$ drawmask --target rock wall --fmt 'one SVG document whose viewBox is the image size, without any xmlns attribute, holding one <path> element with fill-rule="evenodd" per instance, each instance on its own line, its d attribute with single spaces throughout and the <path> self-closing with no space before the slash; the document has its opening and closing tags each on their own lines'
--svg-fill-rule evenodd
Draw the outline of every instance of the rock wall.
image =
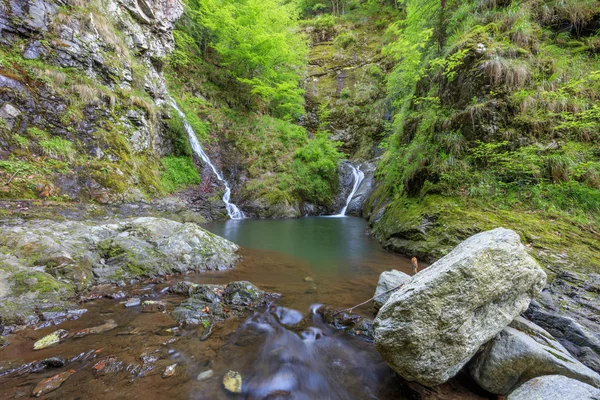
<svg viewBox="0 0 600 400">
<path fill-rule="evenodd" d="M 0 171 L 6 175 L 17 174 L 0 195 L 7 198 L 64 197 L 72 199 L 92 199 L 102 202 L 139 199 L 159 191 L 159 157 L 170 152 L 170 142 L 162 119 L 169 115 L 165 102 L 168 95 L 162 70 L 167 57 L 174 48 L 173 32 L 174 24 L 184 11 L 180 0 L 28 0 L 24 1 L 2 0 L 0 4 L 0 161 Z M 24 181 L 26 168 L 38 186 L 33 188 Z"/>
</svg>

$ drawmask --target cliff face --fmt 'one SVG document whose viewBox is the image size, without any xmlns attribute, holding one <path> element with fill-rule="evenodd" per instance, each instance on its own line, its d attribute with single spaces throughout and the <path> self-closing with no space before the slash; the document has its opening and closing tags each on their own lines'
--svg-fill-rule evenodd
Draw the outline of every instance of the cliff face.
<svg viewBox="0 0 600 400">
<path fill-rule="evenodd" d="M 29 0 L 25 1 L 1 0 L 0 5 L 0 173 L 6 184 L 0 196 L 8 198 L 52 197 L 76 200 L 91 199 L 101 202 L 136 200 L 161 192 L 159 179 L 160 157 L 171 152 L 168 131 L 161 118 L 167 115 L 166 100 L 168 95 L 162 71 L 163 65 L 174 46 L 172 31 L 175 23 L 184 11 L 180 0 Z"/>
</svg>

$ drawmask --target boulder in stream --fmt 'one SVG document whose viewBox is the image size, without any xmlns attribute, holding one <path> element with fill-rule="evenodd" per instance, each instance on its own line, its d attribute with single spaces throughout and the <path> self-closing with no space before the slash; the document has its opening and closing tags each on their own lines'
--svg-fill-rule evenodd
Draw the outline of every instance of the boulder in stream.
<svg viewBox="0 0 600 400">
<path fill-rule="evenodd" d="M 34 343 L 33 350 L 41 350 L 59 343 L 63 340 L 68 337 L 68 333 L 65 329 L 60 329 L 50 334 L 45 336 Z"/>
<path fill-rule="evenodd" d="M 411 278 L 410 275 L 401 272 L 394 269 L 390 271 L 385 271 L 380 274 L 373 301 L 375 310 L 379 310 L 382 306 L 388 300 L 392 293 L 389 291 L 401 285 L 406 283 Z"/>
<path fill-rule="evenodd" d="M 588 368 L 569 354 L 565 348 L 545 330 L 522 317 L 518 317 L 507 327 L 481 348 L 469 365 L 469 370 L 472 376 L 478 384 L 489 392 L 501 395 L 506 395 L 513 391 L 516 387 L 533 378 L 545 375 L 563 375 L 600 388 L 600 375 Z"/>
<path fill-rule="evenodd" d="M 600 390 L 577 380 L 560 375 L 546 375 L 529 380 L 518 388 L 507 397 L 506 400 L 596 400 L 600 399 Z"/>
<path fill-rule="evenodd" d="M 242 376 L 237 372 L 229 370 L 223 378 L 223 384 L 226 390 L 232 393 L 242 393 Z"/>
<path fill-rule="evenodd" d="M 533 258 L 529 256 L 518 235 L 510 230 L 500 228 L 475 235 L 461 243 L 450 253 L 415 276 L 391 296 L 381 309 L 374 322 L 374 338 L 377 349 L 390 366 L 406 380 L 418 382 L 427 386 L 438 385 L 453 377 L 473 356 L 481 346 L 495 336 L 528 307 L 531 300 L 545 285 L 546 275 Z"/>
</svg>

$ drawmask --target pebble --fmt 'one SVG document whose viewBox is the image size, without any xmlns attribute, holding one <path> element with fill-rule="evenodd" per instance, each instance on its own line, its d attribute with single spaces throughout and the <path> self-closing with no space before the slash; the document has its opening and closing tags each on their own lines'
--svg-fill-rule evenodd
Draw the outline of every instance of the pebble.
<svg viewBox="0 0 600 400">
<path fill-rule="evenodd" d="M 165 370 L 162 375 L 163 378 L 171 377 L 171 376 L 175 375 L 176 369 L 177 364 L 176 363 L 166 367 Z"/>
<path fill-rule="evenodd" d="M 125 308 L 126 306 L 127 308 L 139 306 L 141 303 L 141 302 L 140 298 L 139 298 L 135 297 L 137 298 L 132 298 L 128 300 L 125 304 Z"/>
<path fill-rule="evenodd" d="M 68 331 L 60 329 L 42 338 L 34 343 L 33 350 L 40 350 L 59 343 L 60 341 L 64 339 L 68 336 Z"/>
<path fill-rule="evenodd" d="M 32 392 L 32 396 L 39 397 L 57 389 L 59 387 L 68 379 L 75 373 L 75 370 L 70 370 L 58 374 L 52 377 L 42 381 L 36 385 Z"/>
<path fill-rule="evenodd" d="M 203 372 L 202 371 L 199 375 L 198 373 L 197 380 L 199 381 L 207 379 L 213 376 L 214 373 L 213 370 L 207 370 Z"/>
<path fill-rule="evenodd" d="M 223 378 L 223 384 L 226 390 L 233 393 L 242 393 L 242 376 L 237 372 L 229 370 Z"/>
</svg>

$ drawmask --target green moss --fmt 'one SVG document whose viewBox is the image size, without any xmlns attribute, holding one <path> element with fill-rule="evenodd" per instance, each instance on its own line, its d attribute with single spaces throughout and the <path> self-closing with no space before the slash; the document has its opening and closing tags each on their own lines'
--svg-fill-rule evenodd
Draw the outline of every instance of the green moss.
<svg viewBox="0 0 600 400">
<path fill-rule="evenodd" d="M 41 294 L 59 293 L 63 294 L 65 298 L 73 296 L 73 289 L 70 285 L 60 282 L 50 275 L 43 272 L 31 272 L 23 271 L 9 277 L 9 280 L 12 285 L 12 291 L 14 295 L 19 295 L 31 292 L 37 292 Z"/>
<path fill-rule="evenodd" d="M 166 191 L 170 193 L 190 185 L 200 184 L 200 176 L 197 168 L 190 157 L 163 157 L 161 161 L 164 168 L 164 171 L 161 177 L 161 185 L 164 189 Z"/>
<path fill-rule="evenodd" d="M 46 154 L 52 157 L 63 159 L 72 159 L 76 153 L 74 145 L 71 141 L 58 137 L 53 137 L 49 139 L 41 140 L 39 143 L 45 154 Z"/>
</svg>

